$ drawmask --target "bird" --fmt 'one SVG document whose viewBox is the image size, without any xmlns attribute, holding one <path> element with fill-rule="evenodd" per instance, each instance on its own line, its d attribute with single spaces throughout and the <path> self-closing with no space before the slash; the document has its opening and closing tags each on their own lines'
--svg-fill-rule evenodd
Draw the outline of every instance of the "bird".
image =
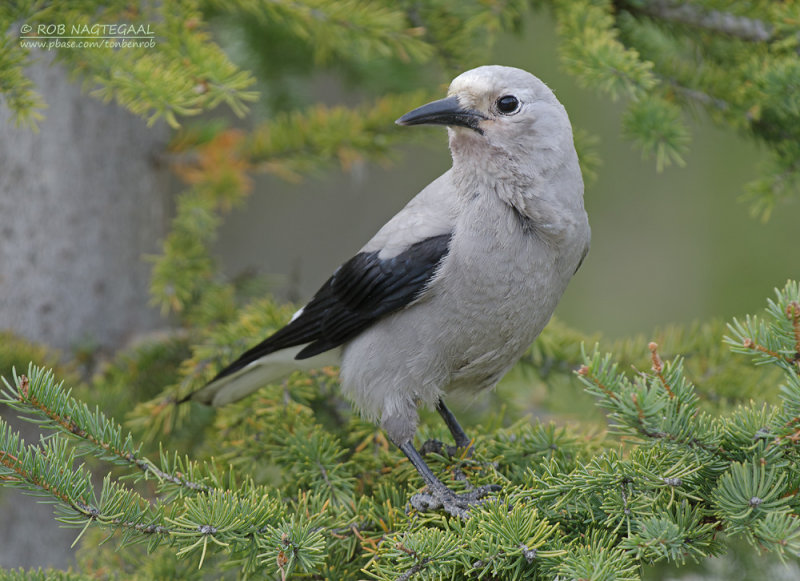
<svg viewBox="0 0 800 581">
<path fill-rule="evenodd" d="M 456 494 L 434 474 L 414 444 L 421 405 L 438 411 L 459 448 L 470 451 L 472 442 L 444 401 L 452 393 L 475 394 L 494 387 L 544 329 L 567 285 L 590 249 L 590 229 L 583 199 L 584 187 L 568 114 L 549 87 L 532 73 L 508 66 L 485 65 L 464 72 L 451 81 L 446 97 L 420 106 L 396 120 L 399 126 L 444 125 L 447 129 L 453 166 L 418 193 L 351 258 L 345 261 L 284 327 L 243 353 L 191 398 L 217 407 L 242 398 L 264 385 L 281 380 L 294 371 L 339 364 L 341 392 L 364 418 L 376 422 L 413 465 L 427 486 L 409 502 L 419 510 L 444 510 L 451 515 L 468 518 L 470 508 L 501 487 L 491 484 Z"/>
</svg>

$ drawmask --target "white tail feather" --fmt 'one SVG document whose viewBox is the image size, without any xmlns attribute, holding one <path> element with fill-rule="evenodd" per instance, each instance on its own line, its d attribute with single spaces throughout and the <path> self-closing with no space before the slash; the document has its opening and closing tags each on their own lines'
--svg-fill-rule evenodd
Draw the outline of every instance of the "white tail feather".
<svg viewBox="0 0 800 581">
<path fill-rule="evenodd" d="M 339 364 L 339 349 L 328 351 L 307 359 L 298 360 L 294 358 L 306 345 L 285 349 L 272 353 L 255 361 L 238 371 L 209 384 L 193 394 L 191 399 L 218 407 L 241 399 L 265 385 L 283 380 L 296 370 L 305 370 Z"/>
</svg>

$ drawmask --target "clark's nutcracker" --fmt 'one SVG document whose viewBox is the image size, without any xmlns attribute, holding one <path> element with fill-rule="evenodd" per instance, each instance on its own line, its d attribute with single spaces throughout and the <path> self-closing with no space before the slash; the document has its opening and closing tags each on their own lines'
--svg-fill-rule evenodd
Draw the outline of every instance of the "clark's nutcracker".
<svg viewBox="0 0 800 581">
<path fill-rule="evenodd" d="M 355 256 L 340 266 L 308 303 L 284 327 L 242 355 L 193 396 L 194 400 L 220 405 L 240 399 L 265 384 L 282 379 L 294 370 L 340 364 L 341 390 L 364 417 L 377 422 L 414 465 L 427 485 L 428 493 L 414 496 L 411 504 L 420 509 L 441 508 L 463 517 L 470 506 L 496 486 L 484 487 L 456 495 L 433 474 L 413 444 L 421 404 L 438 410 L 459 447 L 468 449 L 472 443 L 444 403 L 443 396 L 457 389 L 477 392 L 494 386 L 541 332 L 589 248 L 590 230 L 583 203 L 583 183 L 567 113 L 547 85 L 526 71 L 502 66 L 481 66 L 453 79 L 446 98 L 422 106 L 397 119 L 397 125 L 447 125 L 453 166 L 414 197 Z"/>
</svg>

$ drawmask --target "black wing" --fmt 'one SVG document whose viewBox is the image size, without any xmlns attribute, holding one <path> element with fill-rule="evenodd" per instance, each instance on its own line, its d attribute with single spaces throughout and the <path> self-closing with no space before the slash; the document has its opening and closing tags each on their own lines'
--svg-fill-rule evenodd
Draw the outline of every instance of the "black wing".
<svg viewBox="0 0 800 581">
<path fill-rule="evenodd" d="M 379 318 L 399 310 L 418 298 L 435 272 L 437 267 L 448 251 L 451 234 L 446 234 L 429 238 L 416 243 L 403 252 L 389 259 L 380 259 L 377 251 L 359 253 L 337 269 L 295 319 L 262 342 L 249 350 L 218 374 L 213 381 L 234 373 L 252 362 L 281 349 L 308 344 L 295 358 L 300 359 L 308 358 L 338 346 L 357 335 Z"/>
</svg>

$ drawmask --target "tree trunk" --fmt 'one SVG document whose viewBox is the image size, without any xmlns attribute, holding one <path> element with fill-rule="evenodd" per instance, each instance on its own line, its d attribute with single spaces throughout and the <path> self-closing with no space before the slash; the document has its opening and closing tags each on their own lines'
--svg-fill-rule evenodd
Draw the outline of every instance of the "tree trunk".
<svg viewBox="0 0 800 581">
<path fill-rule="evenodd" d="M 156 162 L 170 133 L 164 124 L 148 128 L 145 122 L 115 105 L 103 103 L 81 92 L 79 85 L 70 83 L 62 66 L 53 64 L 51 54 L 44 54 L 27 72 L 48 104 L 39 132 L 15 127 L 11 115 L 0 99 L 0 329 L 10 329 L 25 338 L 64 350 L 87 347 L 113 351 L 135 335 L 165 324 L 156 310 L 148 306 L 149 265 L 142 257 L 159 251 L 170 220 L 170 171 Z M 51 504 L 39 504 L 17 491 L 3 490 L 0 499 L 0 567 L 67 566 L 72 552 L 70 546 L 78 532 L 55 526 Z M 37 430 L 16 421 L 13 414 L 4 414 L 15 430 L 22 429 L 28 442 L 38 439 Z M 1 369 L 0 376 L 11 370 Z"/>
<path fill-rule="evenodd" d="M 163 150 L 169 132 L 164 123 L 148 129 L 144 121 L 113 104 L 104 104 L 81 92 L 79 85 L 68 81 L 66 71 L 46 54 L 28 72 L 48 105 L 38 133 L 14 126 L 10 112 L 0 105 L 0 304 L 0 328 L 10 329 L 29 339 L 63 349 L 89 345 L 115 349 L 133 335 L 163 324 L 157 312 L 148 306 L 149 265 L 142 257 L 158 251 L 169 222 L 169 170 L 156 162 L 156 155 Z"/>
</svg>

